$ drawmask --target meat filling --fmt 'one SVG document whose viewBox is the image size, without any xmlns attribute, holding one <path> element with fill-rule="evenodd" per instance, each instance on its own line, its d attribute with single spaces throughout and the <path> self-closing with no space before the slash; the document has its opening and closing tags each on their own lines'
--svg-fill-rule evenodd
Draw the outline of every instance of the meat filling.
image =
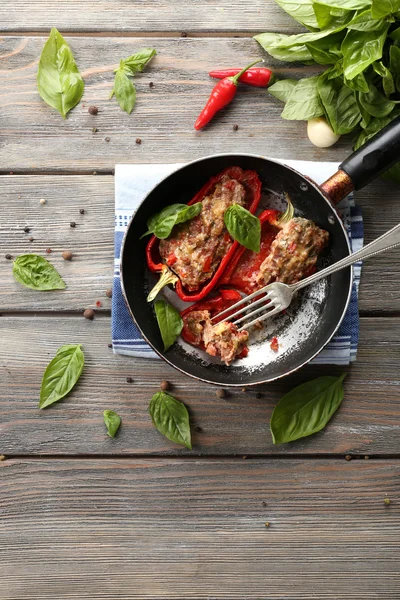
<svg viewBox="0 0 400 600">
<path fill-rule="evenodd" d="M 176 227 L 169 238 L 160 241 L 159 248 L 161 257 L 167 264 L 179 277 L 183 285 L 190 291 L 195 291 L 205 282 L 212 278 L 222 259 L 231 247 L 233 241 L 228 233 L 224 223 L 224 214 L 228 207 L 234 204 L 245 205 L 246 192 L 244 186 L 236 180 L 226 176 L 215 187 L 213 192 L 202 200 L 202 211 L 198 216 Z"/>
<path fill-rule="evenodd" d="M 223 362 L 228 365 L 245 351 L 249 335 L 247 331 L 238 331 L 237 327 L 233 324 L 228 322 L 223 322 L 216 324 L 212 324 L 209 311 L 194 311 L 188 314 L 184 317 L 185 323 L 193 337 L 192 344 L 197 346 L 204 347 L 205 351 L 212 356 L 220 356 Z"/>
<path fill-rule="evenodd" d="M 272 243 L 270 253 L 261 264 L 258 279 L 259 284 L 265 285 L 273 281 L 278 281 L 289 284 L 296 283 L 313 272 L 320 253 L 327 244 L 329 236 L 328 232 L 319 228 L 313 222 L 303 218 L 295 217 L 285 224 Z"/>
</svg>

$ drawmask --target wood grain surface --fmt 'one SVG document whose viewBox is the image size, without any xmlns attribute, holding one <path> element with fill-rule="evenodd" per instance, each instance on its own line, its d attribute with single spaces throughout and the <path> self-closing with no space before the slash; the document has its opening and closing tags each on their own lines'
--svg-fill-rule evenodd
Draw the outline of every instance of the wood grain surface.
<svg viewBox="0 0 400 600">
<path fill-rule="evenodd" d="M 99 310 L 110 311 L 111 301 L 105 297 L 105 290 L 112 285 L 113 269 L 114 201 L 114 178 L 110 176 L 58 176 L 4 176 L 0 178 L 0 294 L 0 311 L 82 311 L 100 300 L 104 306 Z M 400 313 L 400 247 L 366 262 L 363 268 L 360 297 L 361 313 L 396 314 Z M 379 180 L 356 194 L 357 202 L 363 209 L 366 242 L 370 242 L 400 221 L 400 204 L 398 198 L 398 186 Z M 12 278 L 12 262 L 5 259 L 6 254 L 16 255 L 35 251 L 50 260 L 62 274 L 68 286 L 65 291 L 41 293 L 23 288 Z M 64 250 L 70 250 L 74 254 L 72 262 L 63 261 L 61 254 Z M 43 197 L 48 202 L 43 207 L 38 201 Z M 30 233 L 23 232 L 26 226 L 30 227 Z M 71 220 L 77 224 L 75 228 L 70 227 Z M 86 211 L 83 216 L 79 212 L 82 207 Z M 48 248 L 52 250 L 51 254 L 45 253 Z"/>
<path fill-rule="evenodd" d="M 182 375 L 160 360 L 138 359 L 114 355 L 108 345 L 110 338 L 110 321 L 108 317 L 96 317 L 92 322 L 77 316 L 52 317 L 0 317 L 2 341 L 0 348 L 0 454 L 105 454 L 206 455 L 311 454 L 398 454 L 400 413 L 398 364 L 400 359 L 399 318 L 370 318 L 362 320 L 360 347 L 357 362 L 349 368 L 328 366 L 308 367 L 281 381 L 243 391 L 233 391 L 225 398 L 216 398 L 215 388 Z M 269 421 L 273 408 L 281 396 L 296 385 L 317 376 L 338 374 L 349 370 L 345 383 L 345 401 L 325 431 L 292 443 L 273 446 L 269 430 Z M 85 354 L 85 369 L 77 386 L 66 399 L 45 410 L 37 409 L 41 379 L 46 365 L 61 344 L 82 343 Z M 153 426 L 147 411 L 149 401 L 164 379 L 172 382 L 174 395 L 185 403 L 190 410 L 193 438 L 193 452 L 173 444 L 160 435 Z M 107 437 L 102 415 L 105 409 L 117 410 L 124 422 L 116 440 Z M 127 383 L 126 377 L 133 377 L 133 383 Z"/>
<path fill-rule="evenodd" d="M 341 600 L 396 599 L 400 594 L 398 528 L 400 467 L 397 461 L 319 461 L 235 460 L 213 461 L 121 460 L 6 461 L 0 464 L 2 526 L 0 532 L 1 600 L 31 599 L 145 599 L 203 600 L 226 598 L 233 600 L 311 600 Z M 384 498 L 392 501 L 385 507 Z"/>
<path fill-rule="evenodd" d="M 241 151 L 286 158 L 313 160 L 342 160 L 351 150 L 351 139 L 342 138 L 336 146 L 323 152 L 312 145 L 307 138 L 305 122 L 283 121 L 280 116 L 283 105 L 263 89 L 244 86 L 235 100 L 210 126 L 197 133 L 192 126 L 215 84 L 206 73 L 217 66 L 239 66 L 266 55 L 260 46 L 252 39 L 108 38 L 67 36 L 86 84 L 82 104 L 70 112 L 66 120 L 42 101 L 37 91 L 36 76 L 38 61 L 45 39 L 41 37 L 3 37 L 0 49 L 0 68 L 2 79 L 2 92 L 0 96 L 0 122 L 6 124 L 0 131 L 0 163 L 2 171 L 25 172 L 29 171 L 110 172 L 116 163 L 171 162 L 185 161 L 214 153 Z M 113 70 L 121 59 L 150 44 L 157 49 L 158 55 L 144 73 L 136 76 L 137 104 L 131 116 L 122 112 L 115 100 L 108 100 L 113 83 Z M 279 77 L 299 77 L 321 71 L 319 67 L 280 63 L 267 58 Z M 88 105 L 97 105 L 100 113 L 95 117 L 88 113 Z M 232 130 L 234 123 L 240 127 L 236 132 Z M 142 139 L 141 145 L 136 144 L 137 136 Z M 96 134 L 91 131 L 93 127 L 99 128 Z M 148 87 L 151 80 L 155 87 Z"/>
<path fill-rule="evenodd" d="M 301 30 L 301 26 L 278 7 L 274 0 L 254 0 L 250 3 L 239 0 L 177 0 L 104 0 L 94 3 L 87 0 L 59 0 L 55 3 L 44 0 L 23 0 L 17 3 L 10 0 L 2 0 L 0 32 L 29 32 L 34 31 L 47 32 L 53 25 L 63 31 L 76 32 L 105 32 L 118 36 L 130 31 L 143 36 L 143 32 L 184 32 L 206 34 L 225 32 L 236 34 L 242 32 L 260 32 L 268 30 L 280 32 Z"/>
</svg>

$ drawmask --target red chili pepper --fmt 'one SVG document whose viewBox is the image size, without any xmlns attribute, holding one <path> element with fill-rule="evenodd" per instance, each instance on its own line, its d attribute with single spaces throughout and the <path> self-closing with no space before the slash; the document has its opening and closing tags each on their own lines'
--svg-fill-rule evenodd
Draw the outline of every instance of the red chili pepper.
<svg viewBox="0 0 400 600">
<path fill-rule="evenodd" d="M 269 69 L 264 67 L 259 67 L 257 68 L 251 68 L 244 73 L 239 77 L 239 81 L 255 87 L 267 87 L 274 82 L 273 72 Z M 223 79 L 223 78 L 237 75 L 240 71 L 240 69 L 226 69 L 222 70 L 216 70 L 209 72 L 210 76 L 217 79 Z"/>
<path fill-rule="evenodd" d="M 261 232 L 260 253 L 256 253 L 243 247 L 238 251 L 218 284 L 223 285 L 229 285 L 248 294 L 257 290 L 255 276 L 259 273 L 260 266 L 270 251 L 271 245 L 279 230 L 277 226 L 277 220 L 281 213 L 276 210 L 270 209 L 264 211 L 260 214 L 261 228 Z"/>
<path fill-rule="evenodd" d="M 204 108 L 195 123 L 194 127 L 197 131 L 209 123 L 216 113 L 230 103 L 233 99 L 236 93 L 239 79 L 249 68 L 262 61 L 258 60 L 252 63 L 240 71 L 233 77 L 227 77 L 218 82 L 214 88 Z"/>
<path fill-rule="evenodd" d="M 204 298 L 213 290 L 232 260 L 235 260 L 237 251 L 241 252 L 243 248 L 235 241 L 230 248 L 209 280 L 204 285 L 194 292 L 187 292 L 180 281 L 162 262 L 159 252 L 159 239 L 152 235 L 146 247 L 146 258 L 148 267 L 151 271 L 161 273 L 165 278 L 165 283 L 176 283 L 175 291 L 182 300 L 188 302 L 195 302 Z M 245 207 L 254 215 L 261 197 L 261 182 L 256 172 L 248 170 L 246 172 L 239 167 L 228 167 L 207 182 L 188 204 L 189 205 L 195 204 L 211 193 L 216 184 L 226 175 L 242 183 L 246 190 L 246 198 Z M 175 278 L 174 282 L 168 280 L 168 275 L 173 276 L 170 278 Z"/>
</svg>

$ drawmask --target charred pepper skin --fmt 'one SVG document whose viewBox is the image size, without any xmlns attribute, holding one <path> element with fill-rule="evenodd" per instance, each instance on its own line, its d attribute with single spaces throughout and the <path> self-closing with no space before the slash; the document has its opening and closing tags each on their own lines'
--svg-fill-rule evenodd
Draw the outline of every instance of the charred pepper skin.
<svg viewBox="0 0 400 600">
<path fill-rule="evenodd" d="M 239 78 L 250 68 L 261 61 L 257 60 L 252 63 L 240 71 L 236 75 L 229 77 L 225 77 L 216 84 L 204 108 L 200 114 L 194 125 L 195 130 L 199 130 L 206 126 L 211 121 L 215 114 L 230 103 L 236 95 Z"/>
</svg>

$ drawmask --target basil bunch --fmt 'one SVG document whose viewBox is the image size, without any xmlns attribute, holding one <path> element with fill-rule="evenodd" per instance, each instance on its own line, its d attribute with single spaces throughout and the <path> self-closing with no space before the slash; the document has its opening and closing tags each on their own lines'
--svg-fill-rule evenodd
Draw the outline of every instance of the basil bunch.
<svg viewBox="0 0 400 600">
<path fill-rule="evenodd" d="M 286 104 L 281 117 L 291 120 L 309 120 L 323 115 L 335 133 L 339 135 L 356 132 L 358 136 L 354 147 L 359 147 L 400 114 L 398 104 L 400 100 L 400 0 L 311 0 L 300 0 L 294 3 L 290 0 L 275 0 L 285 11 L 311 31 L 295 35 L 264 33 L 254 37 L 273 58 L 290 62 L 314 62 L 326 67 L 325 71 L 319 75 L 295 81 L 291 79 L 279 81 L 268 88 L 268 92 Z M 400 162 L 388 171 L 387 175 L 400 182 Z"/>
<path fill-rule="evenodd" d="M 122 110 L 130 114 L 134 107 L 136 100 L 136 89 L 130 77 L 134 76 L 137 72 L 142 72 L 147 63 L 156 55 L 156 50 L 152 48 L 144 48 L 134 55 L 120 61 L 120 65 L 115 71 L 115 76 L 114 85 L 109 98 L 115 96 Z"/>
<path fill-rule="evenodd" d="M 78 104 L 83 95 L 84 87 L 84 83 L 77 66 L 71 49 L 57 29 L 53 27 L 41 53 L 37 75 L 38 91 L 43 100 L 52 107 L 57 109 L 64 118 L 71 109 Z"/>
</svg>

